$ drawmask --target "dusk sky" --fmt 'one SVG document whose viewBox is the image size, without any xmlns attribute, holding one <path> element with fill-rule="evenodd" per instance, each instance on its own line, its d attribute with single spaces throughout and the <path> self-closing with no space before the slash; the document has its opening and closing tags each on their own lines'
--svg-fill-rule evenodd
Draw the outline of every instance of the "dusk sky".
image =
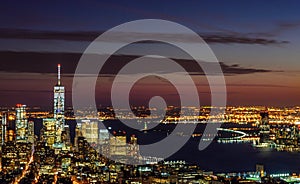
<svg viewBox="0 0 300 184">
<path fill-rule="evenodd" d="M 139 19 L 161 19 L 173 21 L 183 25 L 198 33 L 209 45 L 220 62 L 226 79 L 228 100 L 228 105 L 252 105 L 285 106 L 300 105 L 300 1 L 238 1 L 193 1 L 187 2 L 174 0 L 176 1 L 110 1 L 77 1 L 73 3 L 61 1 L 52 2 L 30 1 L 10 1 L 2 2 L 0 8 L 0 82 L 0 106 L 13 106 L 18 103 L 28 104 L 30 106 L 52 106 L 53 87 L 56 83 L 56 67 L 58 63 L 62 64 L 63 82 L 67 91 L 67 104 L 71 106 L 72 78 L 77 64 L 81 55 L 88 45 L 98 36 L 105 31 L 120 24 Z M 137 97 L 137 101 L 152 95 L 170 96 L 177 93 L 172 86 L 161 87 L 161 81 L 153 79 L 142 81 L 133 93 Z M 140 50 L 147 49 L 148 45 L 143 43 L 129 48 L 130 56 L 117 56 L 113 58 L 110 66 L 112 71 L 119 67 L 122 62 L 138 55 Z M 105 105 L 109 96 L 109 84 L 113 78 L 105 77 L 97 89 L 97 95 L 98 103 Z M 202 104 L 209 104 L 209 89 L 204 77 L 201 73 L 192 77 L 196 80 L 202 81 L 198 87 Z M 186 59 L 173 55 L 174 59 Z M 153 92 L 142 93 L 149 90 Z M 140 91 L 143 95 L 139 96 Z M 159 47 L 158 43 L 155 47 Z"/>
</svg>

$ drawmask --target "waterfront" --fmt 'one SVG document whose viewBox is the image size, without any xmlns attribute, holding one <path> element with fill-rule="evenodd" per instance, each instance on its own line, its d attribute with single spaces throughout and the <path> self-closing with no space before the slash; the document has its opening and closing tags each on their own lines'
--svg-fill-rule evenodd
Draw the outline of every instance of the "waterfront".
<svg viewBox="0 0 300 184">
<path fill-rule="evenodd" d="M 198 151 L 198 145 L 201 137 L 194 137 L 189 140 L 182 149 L 166 160 L 184 160 L 190 163 L 196 164 L 206 171 L 212 171 L 215 173 L 246 172 L 255 171 L 255 164 L 263 164 L 267 172 L 272 174 L 281 173 L 300 173 L 300 153 L 290 152 L 280 152 L 275 150 L 264 148 L 261 149 L 255 148 L 249 143 L 240 143 L 224 144 L 214 141 L 209 147 L 202 151 Z M 162 125 L 156 128 L 152 131 L 148 131 L 147 133 L 131 129 L 120 122 L 116 120 L 108 120 L 103 123 L 108 127 L 111 127 L 111 132 L 122 130 L 126 131 L 127 136 L 134 134 L 138 136 L 139 144 L 143 144 L 157 141 L 162 139 L 167 136 L 167 132 L 171 131 L 175 125 Z M 72 120 L 67 120 L 66 124 L 70 125 L 70 133 L 71 139 L 73 142 L 75 131 L 76 121 Z M 36 127 L 35 132 L 38 136 L 42 121 L 40 119 L 36 119 Z M 199 124 L 196 129 L 196 131 L 202 131 L 206 124 Z M 232 126 L 232 124 L 223 124 L 222 127 L 227 128 Z"/>
<path fill-rule="evenodd" d="M 206 170 L 213 171 L 216 173 L 225 172 L 225 173 L 236 172 L 244 172 L 255 171 L 255 164 L 261 163 L 265 166 L 265 170 L 269 173 L 286 173 L 299 172 L 300 158 L 300 153 L 283 152 L 279 152 L 274 150 L 265 150 L 254 148 L 250 144 L 244 143 L 225 144 L 213 143 L 206 149 L 203 151 L 198 151 L 197 148 L 199 141 L 195 139 L 191 139 L 181 150 L 171 157 L 171 159 L 186 159 L 187 162 L 196 162 L 202 168 Z"/>
<path fill-rule="evenodd" d="M 263 164 L 265 168 L 268 173 L 290 173 L 294 172 L 299 173 L 300 169 L 300 153 L 283 152 L 279 152 L 271 149 L 261 148 L 263 149 L 255 148 L 249 143 L 243 143 L 221 144 L 214 141 L 209 147 L 202 151 L 199 151 L 198 148 L 200 137 L 194 137 L 189 140 L 185 145 L 185 146 L 167 160 L 184 160 L 190 163 L 194 163 L 198 165 L 202 168 L 207 171 L 212 171 L 216 173 L 220 173 L 223 172 L 227 173 L 232 172 L 244 172 L 255 171 L 255 164 Z M 137 134 L 139 139 L 141 143 L 150 141 L 149 139 L 153 140 L 157 140 L 161 139 L 167 135 L 164 131 L 157 131 L 151 135 L 155 137 L 145 137 L 141 134 Z M 125 126 L 115 122 L 116 123 L 111 123 L 113 129 L 117 130 L 120 129 L 125 129 Z M 203 124 L 198 124 L 196 131 L 201 131 L 206 126 Z M 233 126 L 224 124 L 222 127 Z M 130 134 L 129 128 L 125 130 Z M 134 131 L 135 135 L 138 132 Z"/>
</svg>

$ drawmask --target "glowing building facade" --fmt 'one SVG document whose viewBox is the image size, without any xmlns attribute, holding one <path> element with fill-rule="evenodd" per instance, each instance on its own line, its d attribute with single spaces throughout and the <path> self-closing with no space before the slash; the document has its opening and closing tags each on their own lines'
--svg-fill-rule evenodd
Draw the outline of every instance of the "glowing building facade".
<svg viewBox="0 0 300 184">
<path fill-rule="evenodd" d="M 93 121 L 89 120 L 82 120 L 81 127 L 82 136 L 86 138 L 87 142 L 91 144 L 93 143 L 97 144 L 98 142 L 98 121 L 96 120 Z"/>
<path fill-rule="evenodd" d="M 106 129 L 99 129 L 99 143 L 100 145 L 107 144 L 109 140 L 110 136 L 109 135 L 109 131 Z"/>
<path fill-rule="evenodd" d="M 119 161 L 126 159 L 127 159 L 127 155 L 128 149 L 126 142 L 126 135 L 127 134 L 118 132 L 115 136 L 111 136 L 110 139 L 109 143 L 110 145 L 110 156 L 115 159 Z"/>
<path fill-rule="evenodd" d="M 65 122 L 64 115 L 65 94 L 65 90 L 64 86 L 61 85 L 60 69 L 61 67 L 59 63 L 58 65 L 58 81 L 56 86 L 54 86 L 54 118 L 56 121 L 56 138 L 55 143 L 59 144 L 62 142 L 62 138 L 61 136 L 64 129 Z"/>
<path fill-rule="evenodd" d="M 1 137 L 0 138 L 1 138 L 0 143 L 0 147 L 5 143 L 6 139 L 7 122 L 7 115 L 8 114 L 4 113 L 3 112 L 2 117 L 0 129 L 1 130 L 0 133 Z"/>
<path fill-rule="evenodd" d="M 28 140 L 28 122 L 26 116 L 26 105 L 18 104 L 17 103 L 16 112 L 16 141 L 18 142 L 22 142 L 26 143 Z"/>
<path fill-rule="evenodd" d="M 19 168 L 18 161 L 18 153 L 16 147 L 15 138 L 15 134 L 13 130 L 7 130 L 7 141 L 2 147 L 2 151 L 1 162 L 2 170 L 6 173 L 10 172 Z"/>
<path fill-rule="evenodd" d="M 50 146 L 48 147 L 52 148 L 54 143 L 55 143 L 56 133 L 56 120 L 54 119 L 49 118 L 47 119 L 43 119 L 43 123 L 42 138 L 46 144 L 46 146 Z"/>
<path fill-rule="evenodd" d="M 30 143 L 34 143 L 35 136 L 34 133 L 34 121 L 29 121 L 28 124 L 28 142 Z"/>
</svg>

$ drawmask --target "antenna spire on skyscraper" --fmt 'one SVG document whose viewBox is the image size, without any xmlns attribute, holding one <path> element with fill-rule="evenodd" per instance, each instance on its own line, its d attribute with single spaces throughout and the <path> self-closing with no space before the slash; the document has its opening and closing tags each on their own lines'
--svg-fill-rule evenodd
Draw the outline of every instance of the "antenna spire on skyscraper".
<svg viewBox="0 0 300 184">
<path fill-rule="evenodd" d="M 61 67 L 59 63 L 58 66 L 58 85 L 61 85 L 60 76 L 60 67 Z"/>
</svg>

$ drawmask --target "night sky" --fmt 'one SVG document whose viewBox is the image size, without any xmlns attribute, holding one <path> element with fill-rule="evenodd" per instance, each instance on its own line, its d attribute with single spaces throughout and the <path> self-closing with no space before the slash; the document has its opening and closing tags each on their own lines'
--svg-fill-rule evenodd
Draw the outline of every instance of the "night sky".
<svg viewBox="0 0 300 184">
<path fill-rule="evenodd" d="M 81 55 L 88 45 L 98 36 L 105 31 L 120 24 L 139 19 L 161 19 L 173 21 L 188 27 L 199 34 L 209 45 L 220 62 L 226 79 L 228 95 L 228 105 L 255 105 L 278 106 L 291 106 L 300 104 L 300 1 L 258 1 L 191 1 L 187 2 L 174 0 L 175 1 L 100 1 L 76 1 L 72 3 L 65 1 L 46 2 L 36 1 L 2 1 L 0 7 L 0 106 L 13 106 L 19 102 L 31 106 L 52 107 L 53 87 L 56 83 L 56 67 L 59 62 L 62 66 L 63 83 L 66 87 L 67 93 L 67 105 L 71 106 L 72 79 L 76 66 Z M 104 72 L 106 76 L 98 80 L 97 93 L 96 99 L 98 104 L 109 105 L 109 91 L 115 70 L 139 55 L 140 50 L 147 49 L 150 44 L 142 43 L 133 46 L 127 50 L 128 55 L 121 52 L 110 59 L 110 63 Z M 141 103 L 154 95 L 160 95 L 166 97 L 172 103 L 176 103 L 176 91 L 174 87 L 154 77 L 139 81 L 132 91 L 134 98 L 133 103 Z M 198 74 L 193 75 L 193 79 L 199 81 L 198 88 L 201 104 L 209 104 L 209 88 L 200 68 Z M 193 62 L 175 55 L 171 57 L 177 59 L 179 63 Z M 159 44 L 153 46 L 159 47 Z"/>
</svg>

